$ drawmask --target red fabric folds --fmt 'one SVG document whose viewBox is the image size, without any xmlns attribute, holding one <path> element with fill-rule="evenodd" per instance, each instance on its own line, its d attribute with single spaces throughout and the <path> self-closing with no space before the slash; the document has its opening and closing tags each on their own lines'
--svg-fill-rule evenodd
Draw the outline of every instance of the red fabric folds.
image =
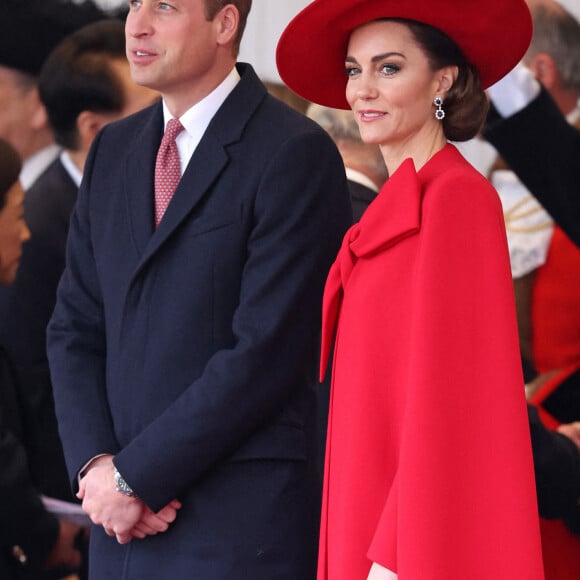
<svg viewBox="0 0 580 580">
<path fill-rule="evenodd" d="M 411 160 L 406 161 L 392 176 L 359 223 L 348 232 L 339 255 L 328 277 L 324 303 L 322 370 L 336 336 L 326 463 L 318 580 L 365 580 L 373 560 L 398 573 L 400 580 L 539 580 L 543 578 L 534 477 L 523 381 L 521 374 L 513 292 L 501 207 L 496 194 L 487 181 L 472 168 L 450 144 L 417 173 Z"/>
</svg>

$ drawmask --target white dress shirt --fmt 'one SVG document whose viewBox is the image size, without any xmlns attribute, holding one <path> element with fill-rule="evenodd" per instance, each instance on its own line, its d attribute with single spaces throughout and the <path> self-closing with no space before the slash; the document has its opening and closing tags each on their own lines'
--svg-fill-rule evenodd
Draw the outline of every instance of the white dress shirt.
<svg viewBox="0 0 580 580">
<path fill-rule="evenodd" d="M 79 188 L 82 180 L 82 173 L 74 163 L 67 152 L 63 151 L 60 156 L 60 160 L 66 171 L 74 183 L 78 186 Z"/>
<path fill-rule="evenodd" d="M 379 192 L 378 186 L 368 177 L 363 173 L 359 171 L 349 167 L 345 167 L 346 176 L 348 180 L 362 185 L 377 193 Z"/>
<path fill-rule="evenodd" d="M 61 150 L 59 146 L 52 144 L 40 150 L 25 160 L 24 160 L 20 176 L 20 181 L 24 190 L 27 191 L 34 183 L 37 179 L 58 156 Z"/>
<path fill-rule="evenodd" d="M 240 80 L 239 74 L 235 66 L 228 76 L 207 96 L 185 112 L 179 119 L 185 129 L 175 138 L 180 158 L 182 175 L 211 121 L 221 106 Z M 164 128 L 172 117 L 172 116 L 163 100 Z"/>
</svg>

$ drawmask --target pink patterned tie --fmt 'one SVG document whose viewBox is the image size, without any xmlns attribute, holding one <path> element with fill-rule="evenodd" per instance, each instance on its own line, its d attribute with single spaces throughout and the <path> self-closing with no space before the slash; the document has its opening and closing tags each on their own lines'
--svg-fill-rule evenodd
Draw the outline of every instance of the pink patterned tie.
<svg viewBox="0 0 580 580">
<path fill-rule="evenodd" d="M 155 169 L 155 225 L 158 226 L 167 208 L 181 178 L 181 169 L 179 155 L 175 140 L 177 136 L 184 128 L 178 119 L 171 119 L 168 123 L 157 154 Z"/>
</svg>

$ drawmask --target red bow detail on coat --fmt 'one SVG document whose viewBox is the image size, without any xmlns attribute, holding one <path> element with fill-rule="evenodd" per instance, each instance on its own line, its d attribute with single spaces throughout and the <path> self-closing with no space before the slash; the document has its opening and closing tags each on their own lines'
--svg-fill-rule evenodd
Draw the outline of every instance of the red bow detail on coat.
<svg viewBox="0 0 580 580">
<path fill-rule="evenodd" d="M 357 261 L 361 258 L 369 258 L 392 247 L 407 237 L 420 231 L 422 187 L 412 159 L 406 159 L 389 179 L 379 194 L 366 210 L 359 223 L 353 225 L 345 234 L 341 248 L 327 278 L 323 301 L 323 318 L 320 369 L 320 380 L 323 381 L 335 335 L 340 308 L 348 281 Z"/>
</svg>

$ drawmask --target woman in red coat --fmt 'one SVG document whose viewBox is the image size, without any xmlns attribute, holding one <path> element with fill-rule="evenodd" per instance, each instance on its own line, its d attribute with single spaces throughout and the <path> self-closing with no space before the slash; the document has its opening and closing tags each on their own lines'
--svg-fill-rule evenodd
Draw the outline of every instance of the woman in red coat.
<svg viewBox="0 0 580 580">
<path fill-rule="evenodd" d="M 513 293 L 501 205 L 490 183 L 468 164 L 448 140 L 468 140 L 478 132 L 488 107 L 483 89 L 505 75 L 523 55 L 531 36 L 530 15 L 523 0 L 315 0 L 290 23 L 277 46 L 278 67 L 283 80 L 298 94 L 321 105 L 353 109 L 363 140 L 379 144 L 391 177 L 359 222 L 349 230 L 326 284 L 321 368 L 323 375 L 333 343 L 335 350 L 327 447 L 318 580 L 542 580 L 543 574 L 530 440 L 519 354 Z"/>
</svg>

